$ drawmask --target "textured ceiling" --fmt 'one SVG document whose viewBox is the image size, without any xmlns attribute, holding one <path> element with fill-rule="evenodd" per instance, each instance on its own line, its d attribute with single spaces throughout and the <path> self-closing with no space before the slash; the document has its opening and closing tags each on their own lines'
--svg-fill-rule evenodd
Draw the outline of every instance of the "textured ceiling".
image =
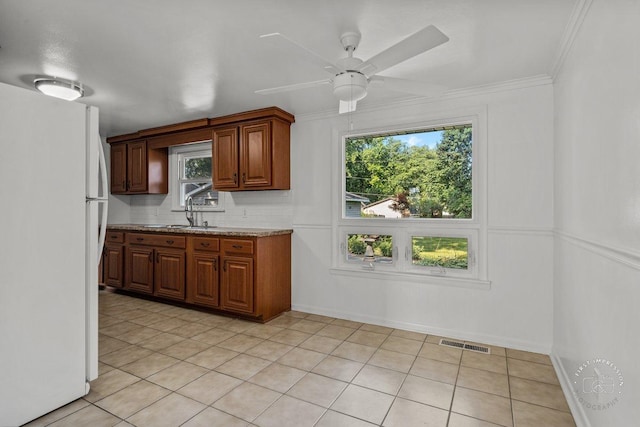
<svg viewBox="0 0 640 427">
<path fill-rule="evenodd" d="M 337 109 L 337 103 L 328 86 L 266 96 L 253 93 L 258 89 L 323 79 L 328 75 L 317 66 L 260 38 L 261 34 L 280 32 L 333 61 L 345 55 L 338 38 L 344 31 L 355 30 L 362 32 L 362 42 L 354 55 L 365 60 L 429 24 L 433 24 L 450 37 L 449 42 L 385 71 L 384 75 L 440 84 L 453 90 L 548 74 L 552 69 L 577 0 L 257 0 L 112 0 L 0 0 L 0 82 L 32 88 L 33 76 L 45 74 L 81 81 L 87 86 L 87 95 L 80 101 L 100 108 L 101 134 L 110 136 L 156 126 L 204 117 L 212 117 L 275 105 L 297 115 Z M 374 105 L 408 97 L 382 88 L 371 88 L 368 95 L 358 106 Z"/>
</svg>

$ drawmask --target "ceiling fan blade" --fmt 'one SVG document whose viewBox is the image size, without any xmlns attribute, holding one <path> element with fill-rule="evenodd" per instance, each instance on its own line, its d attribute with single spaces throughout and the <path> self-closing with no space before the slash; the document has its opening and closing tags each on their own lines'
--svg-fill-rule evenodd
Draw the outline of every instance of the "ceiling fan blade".
<svg viewBox="0 0 640 427">
<path fill-rule="evenodd" d="M 369 76 L 382 71 L 426 51 L 436 47 L 448 41 L 448 37 L 433 25 L 430 25 L 417 32 L 362 63 L 358 68 L 359 71 Z"/>
<path fill-rule="evenodd" d="M 257 89 L 254 93 L 263 95 L 267 95 L 277 93 L 292 91 L 309 88 L 313 87 L 320 86 L 331 83 L 331 79 L 326 79 L 322 80 L 308 82 L 282 86 L 264 89 L 258 90 Z"/>
<path fill-rule="evenodd" d="M 435 97 L 443 94 L 447 89 L 446 87 L 441 85 L 423 82 L 389 77 L 377 76 L 370 77 L 370 83 L 374 86 L 382 86 L 387 89 L 394 91 L 407 93 L 429 97 Z"/>
<path fill-rule="evenodd" d="M 356 109 L 357 100 L 350 101 L 346 101 L 340 100 L 339 103 L 339 114 L 343 114 L 355 111 Z"/>
<path fill-rule="evenodd" d="M 276 45 L 290 52 L 293 51 L 303 55 L 309 60 L 322 68 L 329 73 L 334 75 L 344 71 L 336 65 L 304 46 L 280 33 L 273 33 L 262 35 L 259 38 L 267 40 Z"/>
</svg>

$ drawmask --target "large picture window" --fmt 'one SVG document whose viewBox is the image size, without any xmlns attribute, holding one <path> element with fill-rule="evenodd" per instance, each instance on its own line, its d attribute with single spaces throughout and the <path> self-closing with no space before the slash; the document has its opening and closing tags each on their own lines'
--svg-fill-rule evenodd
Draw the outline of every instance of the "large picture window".
<svg viewBox="0 0 640 427">
<path fill-rule="evenodd" d="M 345 138 L 345 194 L 344 217 L 408 219 L 431 218 L 470 219 L 472 215 L 472 124 L 424 129 L 399 133 L 382 133 Z"/>
<path fill-rule="evenodd" d="M 477 127 L 481 116 L 470 116 L 465 119 L 448 120 L 410 128 L 354 133 L 344 136 L 342 142 L 342 186 L 339 217 L 336 230 L 338 249 L 336 256 L 337 272 L 375 271 L 376 275 L 401 275 L 410 280 L 424 280 L 425 275 L 456 279 L 445 282 L 487 286 L 485 257 L 479 254 L 486 244 L 486 217 L 483 212 L 486 184 L 479 171 L 484 169 L 485 149 Z"/>
</svg>

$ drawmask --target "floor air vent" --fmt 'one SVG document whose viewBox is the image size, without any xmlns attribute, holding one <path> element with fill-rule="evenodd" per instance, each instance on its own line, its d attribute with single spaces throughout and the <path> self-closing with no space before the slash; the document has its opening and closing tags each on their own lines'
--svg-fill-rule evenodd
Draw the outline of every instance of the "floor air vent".
<svg viewBox="0 0 640 427">
<path fill-rule="evenodd" d="M 486 354 L 490 354 L 490 349 L 489 347 L 472 344 L 468 344 L 461 342 L 444 339 L 440 339 L 440 345 L 472 351 L 481 353 Z"/>
<path fill-rule="evenodd" d="M 440 345 L 457 348 L 464 349 L 465 345 L 463 342 L 459 342 L 443 339 L 440 340 Z"/>
</svg>

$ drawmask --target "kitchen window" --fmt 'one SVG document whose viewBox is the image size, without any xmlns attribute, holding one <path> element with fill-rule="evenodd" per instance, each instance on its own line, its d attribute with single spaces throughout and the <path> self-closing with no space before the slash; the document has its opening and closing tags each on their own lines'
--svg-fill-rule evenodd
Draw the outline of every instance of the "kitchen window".
<svg viewBox="0 0 640 427">
<path fill-rule="evenodd" d="M 375 272 L 378 277 L 401 277 L 414 281 L 488 286 L 486 279 L 486 216 L 483 211 L 486 198 L 486 146 L 484 132 L 484 113 L 453 119 L 443 119 L 420 125 L 399 129 L 371 131 L 346 135 L 342 137 L 342 178 L 339 207 L 340 211 L 336 226 L 337 251 L 333 272 L 352 274 L 357 271 Z"/>
<path fill-rule="evenodd" d="M 173 196 L 172 205 L 173 210 L 184 210 L 187 197 L 192 197 L 194 209 L 204 211 L 217 211 L 222 210 L 218 191 L 214 190 L 212 184 L 212 158 L 211 141 L 178 146 L 170 148 L 170 157 L 172 174 L 172 192 Z"/>
</svg>

